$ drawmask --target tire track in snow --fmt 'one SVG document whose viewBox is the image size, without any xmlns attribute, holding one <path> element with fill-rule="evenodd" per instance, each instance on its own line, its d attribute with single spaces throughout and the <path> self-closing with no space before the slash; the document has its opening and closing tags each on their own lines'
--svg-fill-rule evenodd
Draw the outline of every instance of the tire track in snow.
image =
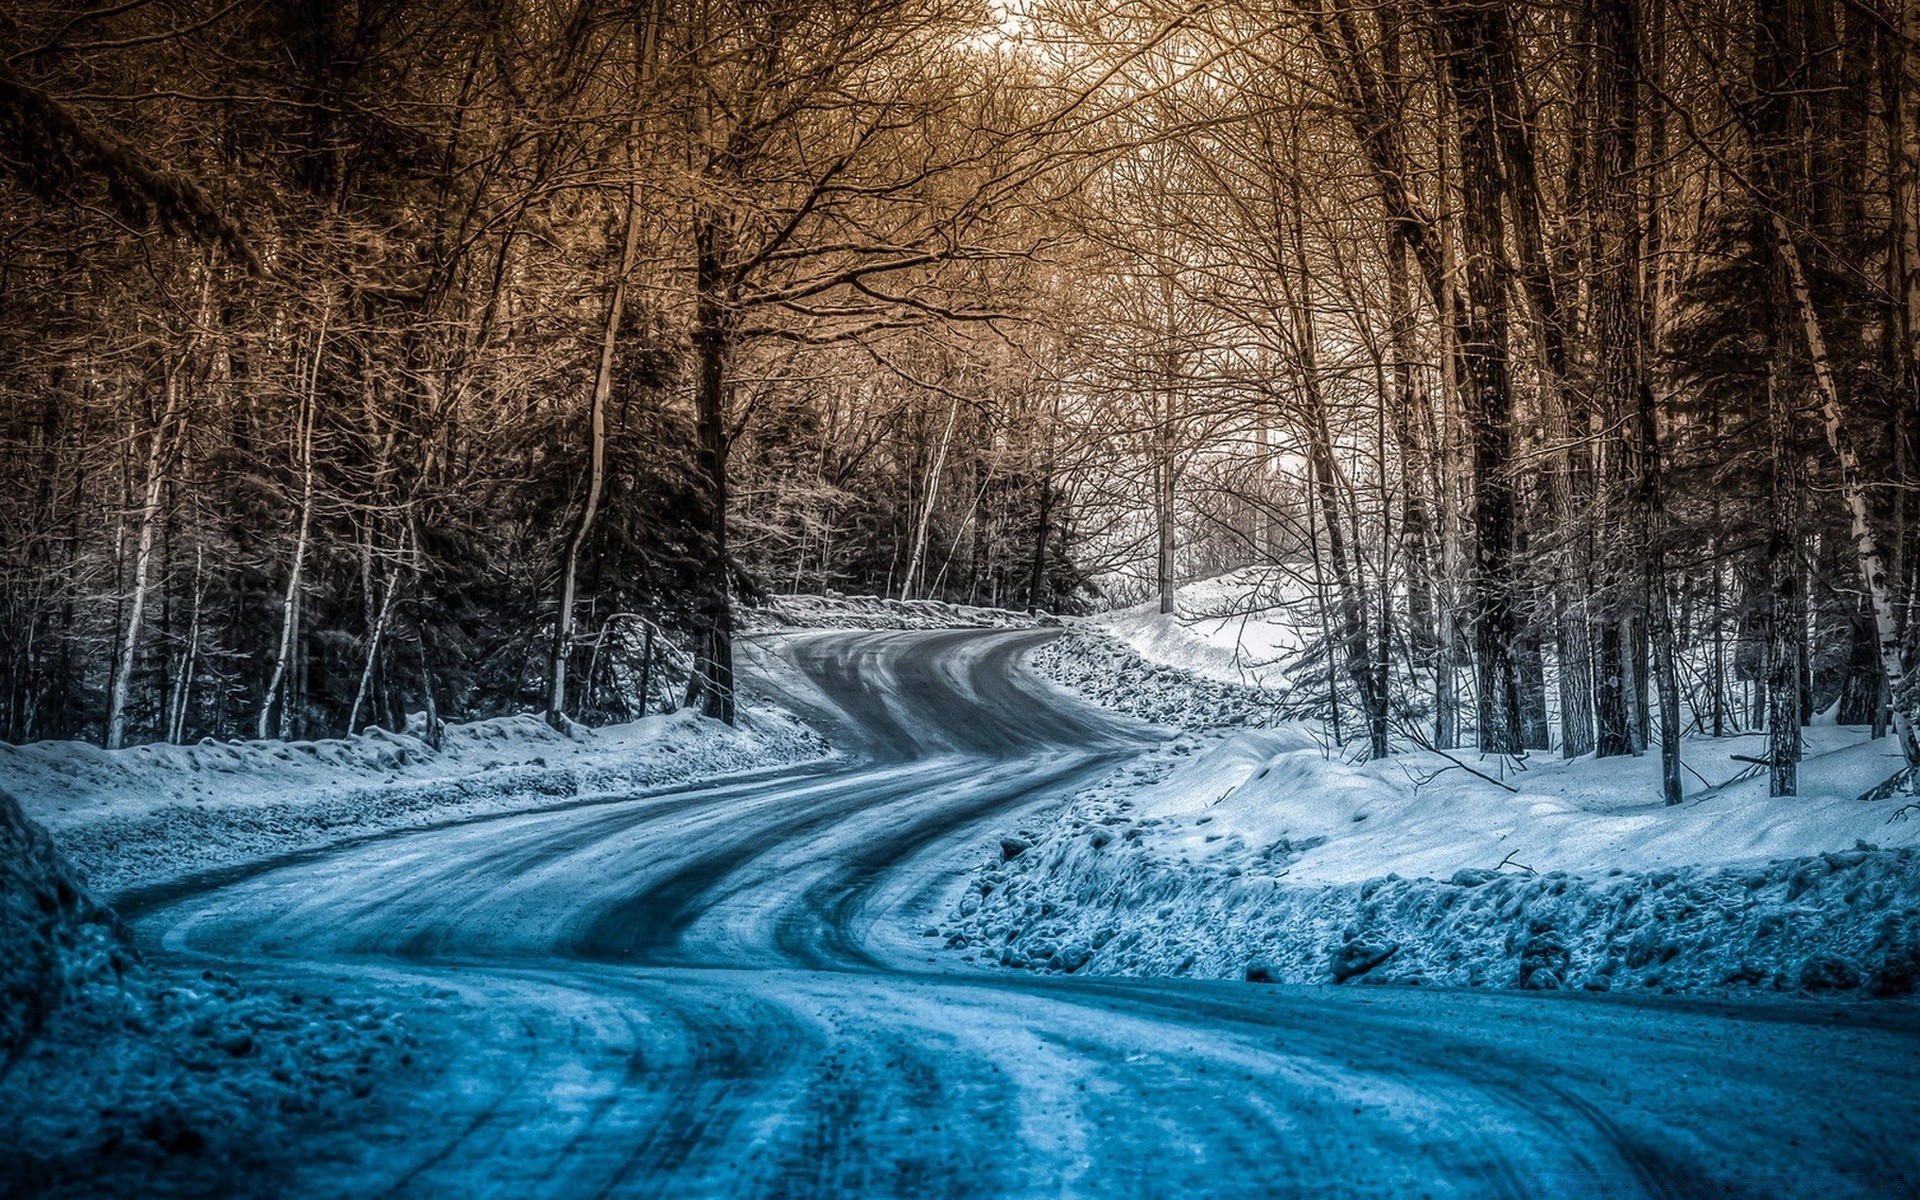
<svg viewBox="0 0 1920 1200">
<path fill-rule="evenodd" d="M 288 1193 L 507 1196 L 918 1194 L 993 1195 L 1521 1195 L 1550 1191 L 1551 1180 L 1603 1180 L 1614 1194 L 1685 1195 L 1768 1171 L 1801 1179 L 1778 1194 L 1863 1195 L 1917 1175 L 1909 1133 L 1920 1104 L 1920 1043 L 1912 1010 L 1881 1010 L 1857 1028 L 1814 1011 L 1444 993 L 1055 978 L 929 970 L 911 934 L 963 847 L 985 847 L 1004 822 L 1057 801 L 1152 739 L 1146 726 L 1099 712 L 1021 674 L 1018 663 L 1046 632 L 963 632 L 792 635 L 762 649 L 763 685 L 830 717 L 858 762 L 622 800 L 605 799 L 356 843 L 149 899 L 140 928 L 172 950 L 265 977 L 322 973 L 463 992 L 463 1007 L 419 1011 L 448 1047 L 440 1090 L 400 1100 L 367 1131 L 357 1173 L 304 1180 Z M 1786 1144 L 1804 1108 L 1849 1104 L 1851 1076 L 1879 1071 L 1879 1106 L 1817 1147 Z"/>
</svg>

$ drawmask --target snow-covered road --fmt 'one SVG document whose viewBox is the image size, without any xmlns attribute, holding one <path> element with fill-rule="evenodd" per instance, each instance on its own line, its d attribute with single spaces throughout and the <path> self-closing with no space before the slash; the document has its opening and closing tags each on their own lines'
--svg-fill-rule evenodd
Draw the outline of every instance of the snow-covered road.
<svg viewBox="0 0 1920 1200">
<path fill-rule="evenodd" d="M 849 762 L 371 839 L 248 874 L 139 897 L 131 913 L 143 939 L 191 962 L 310 992 L 373 986 L 404 1007 L 427 1047 L 419 1079 L 388 1090 L 375 1121 L 302 1148 L 271 1187 L 285 1195 L 557 1196 L 650 1195 L 1888 1195 L 1920 1189 L 1920 1015 L 1911 1005 L 1722 1002 L 1072 978 L 962 969 L 925 934 L 963 886 L 963 872 L 1026 812 L 1057 803 L 1155 742 L 1153 730 L 1089 707 L 1025 675 L 1018 663 L 1045 630 L 801 634 L 761 645 L 756 683 L 827 727 Z"/>
</svg>

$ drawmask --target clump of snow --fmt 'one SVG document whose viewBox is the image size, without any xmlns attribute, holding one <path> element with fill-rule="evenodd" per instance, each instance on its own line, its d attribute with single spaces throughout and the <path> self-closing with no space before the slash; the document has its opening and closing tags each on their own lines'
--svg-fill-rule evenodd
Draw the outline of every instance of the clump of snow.
<svg viewBox="0 0 1920 1200">
<path fill-rule="evenodd" d="M 28 819 L 14 797 L 0 790 L 0 1070 L 12 1065 L 30 1040 L 62 1006 L 119 990 L 135 961 L 127 931 L 114 914 L 91 898 L 44 830 Z"/>
<path fill-rule="evenodd" d="M 0 791 L 0 1147 L 0 1192 L 8 1195 L 215 1194 L 226 1191 L 239 1155 L 264 1156 L 257 1166 L 267 1170 L 277 1136 L 315 1117 L 368 1099 L 378 1081 L 408 1064 L 410 1037 L 386 1007 L 247 990 L 230 978 L 153 971 L 141 960 L 120 920 L 86 892 L 45 831 L 28 819 L 12 796 Z"/>
<path fill-rule="evenodd" d="M 1260 726 L 1278 719 L 1275 697 L 1256 687 L 1211 679 L 1175 666 L 1149 661 L 1115 635 L 1091 623 L 1074 622 L 1057 638 L 1036 649 L 1028 661 L 1037 674 L 1099 705 L 1155 723 L 1189 729 L 1225 726 Z"/>
<path fill-rule="evenodd" d="M 778 595 L 766 597 L 759 607 L 743 613 L 748 627 L 766 629 L 790 628 L 904 630 L 970 628 L 1025 628 L 1058 623 L 1058 619 L 1048 614 L 1030 614 L 995 608 L 955 604 L 934 600 L 899 600 L 874 596 L 853 597 L 830 593 L 823 595 Z"/>
<path fill-rule="evenodd" d="M 817 758 L 827 750 L 818 736 L 778 710 L 755 706 L 737 729 L 684 711 L 591 730 L 576 725 L 563 734 L 531 714 L 446 726 L 438 749 L 419 736 L 375 729 L 347 738 L 310 741 L 206 741 L 190 746 L 150 745 L 109 752 L 79 741 L 0 745 L 0 775 L 32 817 L 47 826 L 92 887 L 109 895 L 218 867 L 327 844 L 348 837 L 592 795 L 661 786 L 728 772 Z"/>
<path fill-rule="evenodd" d="M 1439 755 L 1408 751 L 1385 763 L 1352 763 L 1320 743 L 1318 727 L 1292 722 L 1273 727 L 1180 737 L 1076 800 L 1049 827 L 1016 830 L 1020 852 L 993 854 L 943 930 L 951 946 L 975 960 L 1036 969 L 1141 975 L 1183 974 L 1296 982 L 1386 981 L 1529 987 L 1839 990 L 1905 995 L 1920 978 L 1920 819 L 1898 804 L 1853 798 L 1898 765 L 1898 749 L 1843 728 L 1812 731 L 1800 798 L 1768 799 L 1763 778 L 1740 780 L 1732 754 L 1753 752 L 1752 738 L 1689 743 L 1687 761 L 1730 780 L 1673 809 L 1658 803 L 1657 758 L 1477 765 L 1517 790 L 1474 777 Z"/>
</svg>

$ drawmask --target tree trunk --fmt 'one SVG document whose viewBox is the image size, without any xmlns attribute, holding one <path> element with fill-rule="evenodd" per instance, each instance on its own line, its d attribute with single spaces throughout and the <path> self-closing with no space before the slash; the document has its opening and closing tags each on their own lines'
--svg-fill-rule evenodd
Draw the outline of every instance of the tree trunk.
<svg viewBox="0 0 1920 1200">
<path fill-rule="evenodd" d="M 1421 667 L 1432 667 L 1436 648 L 1430 524 L 1425 496 L 1427 471 L 1420 410 L 1425 403 L 1415 370 L 1414 329 L 1408 274 L 1408 252 L 1397 224 L 1387 223 L 1389 297 L 1393 379 L 1392 428 L 1401 468 L 1400 520 L 1399 537 L 1406 565 L 1407 614 L 1413 663 Z"/>
<path fill-rule="evenodd" d="M 370 693 L 384 634 L 400 584 L 401 572 L 396 565 L 390 572 L 381 602 L 369 629 L 368 641 L 362 669 L 347 721 L 346 733 L 350 736 L 357 731 L 360 712 Z"/>
<path fill-rule="evenodd" d="M 716 217 L 703 213 L 696 226 L 696 292 L 694 344 L 697 361 L 695 404 L 697 430 L 696 467 L 705 486 L 706 558 L 703 592 L 697 603 L 693 673 L 688 685 L 687 704 L 704 715 L 732 724 L 735 718 L 731 568 L 727 541 L 728 490 L 727 363 L 732 341 L 732 315 L 727 306 L 720 231 Z"/>
<path fill-rule="evenodd" d="M 188 629 L 180 666 L 168 709 L 166 740 L 174 745 L 184 743 L 187 716 L 191 704 L 193 683 L 198 661 L 206 586 L 205 579 L 204 546 L 197 543 L 195 547 L 195 561 Z"/>
<path fill-rule="evenodd" d="M 1768 387 L 1769 430 L 1772 440 L 1772 493 L 1766 557 L 1769 577 L 1766 663 L 1769 794 L 1777 797 L 1797 794 L 1797 765 L 1801 749 L 1800 689 L 1798 679 L 1805 627 L 1798 589 L 1798 474 L 1793 451 L 1791 403 L 1777 362 L 1771 369 Z"/>
<path fill-rule="evenodd" d="M 1512 399 L 1508 365 L 1505 242 L 1497 132 L 1494 116 L 1495 64 L 1504 58 L 1497 47 L 1506 23 L 1492 20 L 1486 7 L 1464 2 L 1451 4 L 1442 15 L 1460 145 L 1461 222 L 1467 302 L 1459 320 L 1460 387 L 1472 458 L 1472 518 L 1475 534 L 1475 560 L 1471 573 L 1479 748 L 1486 753 L 1513 753 L 1523 748 L 1515 654 L 1515 489 L 1512 474 Z"/>
<path fill-rule="evenodd" d="M 170 449 L 167 437 L 178 407 L 180 390 L 177 368 L 169 367 L 164 377 L 162 409 L 149 443 L 138 528 L 131 595 L 110 688 L 105 740 L 106 749 L 117 750 L 125 745 L 129 694 L 149 592 L 155 538 L 159 521 L 167 460 Z"/>
<path fill-rule="evenodd" d="M 1791 299 L 1806 345 L 1812 376 L 1822 409 L 1826 438 L 1839 469 L 1842 499 L 1848 511 L 1853 550 L 1873 616 L 1879 658 L 1893 704 L 1891 718 L 1909 765 L 1920 765 L 1920 743 L 1916 743 L 1904 687 L 1905 673 L 1895 612 L 1884 559 L 1872 522 L 1860 460 L 1847 427 L 1819 316 L 1815 309 L 1797 244 L 1784 217 L 1777 213 L 1771 217 L 1777 252 L 1785 271 Z"/>
<path fill-rule="evenodd" d="M 1033 546 L 1030 559 L 1026 609 L 1029 615 L 1038 611 L 1046 584 L 1047 546 L 1053 499 L 1053 491 L 1050 475 L 1043 475 L 1040 485 Z"/>
<path fill-rule="evenodd" d="M 917 578 L 922 568 L 931 517 L 938 498 L 940 481 L 956 422 L 959 403 L 956 396 L 949 400 L 949 409 L 942 436 L 929 469 L 921 507 L 900 592 L 900 599 L 904 602 L 913 598 Z"/>
<path fill-rule="evenodd" d="M 256 737 L 267 738 L 270 717 L 285 682 L 296 646 L 299 621 L 299 598 L 313 515 L 315 475 L 313 443 L 317 403 L 317 394 L 331 307 L 323 308 L 322 321 L 318 327 L 296 435 L 301 484 L 296 533 L 287 583 L 281 606 L 281 626 L 274 667 L 263 696 L 256 724 Z M 284 739 L 292 737 L 292 702 L 283 698 L 280 703 L 279 735 Z"/>
<path fill-rule="evenodd" d="M 590 404 L 589 423 L 589 464 L 587 496 L 564 553 L 554 634 L 549 656 L 549 688 L 546 719 L 557 728 L 563 723 L 567 705 L 567 674 L 574 636 L 578 565 L 599 510 L 605 482 L 606 412 L 610 399 L 620 329 L 624 319 L 628 281 L 636 262 L 640 241 L 638 144 L 641 124 L 636 116 L 629 126 L 629 183 L 626 200 L 624 246 L 609 301 Z"/>
</svg>

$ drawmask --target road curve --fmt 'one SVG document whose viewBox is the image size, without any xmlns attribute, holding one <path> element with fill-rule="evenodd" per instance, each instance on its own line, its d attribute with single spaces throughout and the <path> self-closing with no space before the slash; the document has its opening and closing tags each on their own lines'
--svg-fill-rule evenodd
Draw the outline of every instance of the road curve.
<svg viewBox="0 0 1920 1200">
<path fill-rule="evenodd" d="M 957 969 L 921 935 L 958 887 L 958 872 L 1021 815 L 1055 804 L 1155 741 L 1155 730 L 1091 708 L 1025 674 L 1019 664 L 1044 631 L 793 634 L 753 648 L 753 686 L 808 714 L 849 756 L 842 764 L 376 839 L 145 905 L 135 927 L 164 953 L 287 984 L 383 988 L 428 1035 L 432 1085 L 383 1105 L 378 1121 L 304 1150 L 272 1184 L 278 1195 L 447 1196 L 1666 1196 L 1898 1195 L 1920 1188 L 1920 1019 L 1912 1008 L 1731 1003 L 1049 977 Z"/>
</svg>

